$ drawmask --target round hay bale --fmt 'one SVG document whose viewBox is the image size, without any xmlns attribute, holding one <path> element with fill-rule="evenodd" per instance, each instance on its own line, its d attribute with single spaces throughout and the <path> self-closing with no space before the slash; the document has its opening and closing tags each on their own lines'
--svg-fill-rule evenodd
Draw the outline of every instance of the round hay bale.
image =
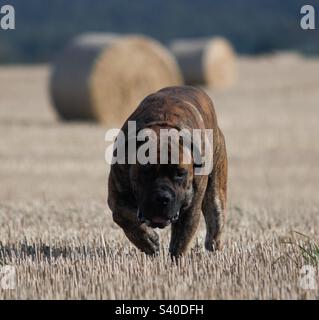
<svg viewBox="0 0 319 320">
<path fill-rule="evenodd" d="M 231 44 L 225 38 L 215 37 L 217 38 L 203 39 L 176 40 L 171 43 L 170 48 L 177 60 L 181 69 L 186 84 L 195 85 L 206 85 L 213 88 L 220 89 L 226 89 L 234 84 L 236 77 L 236 54 Z"/>
<path fill-rule="evenodd" d="M 53 103 L 62 118 L 68 120 L 80 119 L 85 120 L 96 120 L 108 126 L 120 125 L 131 113 L 145 96 L 165 86 L 181 84 L 182 78 L 176 61 L 169 51 L 157 42 L 149 38 L 135 35 L 125 36 L 120 36 L 113 34 L 85 34 L 76 38 L 67 47 L 54 64 L 51 76 L 50 90 Z"/>
</svg>

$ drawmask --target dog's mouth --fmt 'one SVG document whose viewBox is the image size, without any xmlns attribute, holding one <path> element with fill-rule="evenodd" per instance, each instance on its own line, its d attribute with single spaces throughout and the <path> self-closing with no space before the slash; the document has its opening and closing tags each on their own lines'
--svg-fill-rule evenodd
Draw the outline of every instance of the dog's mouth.
<svg viewBox="0 0 319 320">
<path fill-rule="evenodd" d="M 146 225 L 147 225 L 152 228 L 158 228 L 162 229 L 168 226 L 171 222 L 172 221 L 168 220 L 155 218 L 154 219 L 145 221 Z"/>
<path fill-rule="evenodd" d="M 137 216 L 139 220 L 141 223 L 145 223 L 148 226 L 154 228 L 158 228 L 162 229 L 168 226 L 169 224 L 177 222 L 179 218 L 179 211 L 171 218 L 158 217 L 158 216 L 153 217 L 150 219 L 146 219 L 139 209 L 138 208 Z"/>
</svg>

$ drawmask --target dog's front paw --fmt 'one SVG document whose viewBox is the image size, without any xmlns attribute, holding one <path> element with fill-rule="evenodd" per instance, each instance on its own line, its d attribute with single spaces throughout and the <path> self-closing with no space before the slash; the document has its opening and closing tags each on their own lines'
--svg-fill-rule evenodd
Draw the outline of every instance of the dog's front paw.
<svg viewBox="0 0 319 320">
<path fill-rule="evenodd" d="M 220 240 L 214 240 L 210 241 L 206 240 L 205 242 L 205 246 L 206 250 L 213 252 L 217 250 L 221 250 L 222 248 L 222 244 Z"/>
<path fill-rule="evenodd" d="M 129 232 L 125 232 L 130 241 L 143 252 L 149 255 L 153 255 L 159 252 L 159 237 L 157 233 L 153 230 L 145 226 L 140 226 L 140 227 L 133 230 Z"/>
</svg>

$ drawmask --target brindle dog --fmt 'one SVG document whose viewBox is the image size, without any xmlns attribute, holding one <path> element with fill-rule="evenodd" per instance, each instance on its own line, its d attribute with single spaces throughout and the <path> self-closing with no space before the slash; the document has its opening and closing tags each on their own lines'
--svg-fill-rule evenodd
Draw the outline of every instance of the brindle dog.
<svg viewBox="0 0 319 320">
<path fill-rule="evenodd" d="M 146 128 L 152 128 L 158 135 L 160 128 L 191 129 L 212 129 L 213 133 L 212 150 L 213 163 L 211 172 L 207 175 L 194 175 L 194 160 L 189 164 L 145 164 L 112 164 L 108 184 L 109 193 L 108 203 L 113 215 L 113 219 L 124 231 L 128 239 L 141 250 L 147 254 L 155 254 L 159 249 L 159 238 L 154 228 L 164 228 L 171 223 L 171 239 L 169 248 L 171 255 L 178 256 L 185 253 L 194 235 L 199 223 L 201 210 L 205 218 L 206 230 L 205 249 L 212 251 L 220 248 L 221 242 L 221 234 L 225 220 L 227 185 L 227 157 L 224 137 L 218 126 L 213 104 L 210 98 L 202 90 L 188 86 L 168 87 L 146 97 L 125 123 L 122 129 L 127 139 L 128 135 L 128 121 L 136 121 L 137 131 Z"/>
</svg>

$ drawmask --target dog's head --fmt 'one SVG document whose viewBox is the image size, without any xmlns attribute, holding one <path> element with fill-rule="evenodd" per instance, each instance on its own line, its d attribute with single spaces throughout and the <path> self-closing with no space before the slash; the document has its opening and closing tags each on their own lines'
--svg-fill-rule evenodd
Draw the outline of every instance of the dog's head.
<svg viewBox="0 0 319 320">
<path fill-rule="evenodd" d="M 177 163 L 171 160 L 171 143 L 168 149 L 169 158 L 168 163 L 163 164 L 160 160 L 160 153 L 162 150 L 160 143 L 157 143 L 157 159 L 156 164 L 142 164 L 138 162 L 130 166 L 130 178 L 133 191 L 137 202 L 138 210 L 137 214 L 140 221 L 154 228 L 163 228 L 178 220 L 181 209 L 190 205 L 193 195 L 193 186 L 194 168 L 192 160 L 184 161 L 186 156 L 191 157 L 190 153 L 186 154 L 180 143 L 177 147 L 180 161 Z"/>
</svg>

